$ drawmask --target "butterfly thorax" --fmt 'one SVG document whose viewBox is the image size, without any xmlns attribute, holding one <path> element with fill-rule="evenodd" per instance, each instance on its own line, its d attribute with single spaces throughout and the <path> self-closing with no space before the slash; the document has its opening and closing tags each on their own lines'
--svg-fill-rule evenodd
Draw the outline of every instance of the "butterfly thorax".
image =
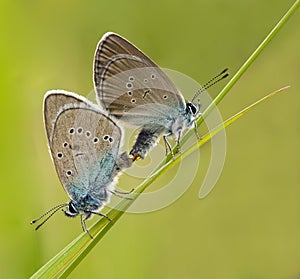
<svg viewBox="0 0 300 279">
<path fill-rule="evenodd" d="M 169 129 L 170 132 L 167 134 L 164 135 L 166 136 L 174 136 L 178 140 L 183 133 L 183 132 L 193 124 L 197 116 L 198 112 L 198 107 L 192 103 L 187 102 L 189 103 L 186 103 L 186 108 L 179 113 L 173 120 L 172 118 L 171 126 Z"/>
</svg>

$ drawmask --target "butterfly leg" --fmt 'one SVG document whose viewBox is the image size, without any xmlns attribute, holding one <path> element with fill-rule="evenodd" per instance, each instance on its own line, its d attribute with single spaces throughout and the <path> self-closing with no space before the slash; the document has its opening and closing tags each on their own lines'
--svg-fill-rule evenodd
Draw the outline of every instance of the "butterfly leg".
<svg viewBox="0 0 300 279">
<path fill-rule="evenodd" d="M 93 214 L 103 217 L 105 217 L 108 221 L 112 221 L 113 220 L 106 215 L 98 212 L 92 211 L 89 212 L 92 214 Z"/>
<path fill-rule="evenodd" d="M 170 153 L 171 155 L 174 160 L 174 156 L 171 145 L 170 144 L 167 140 L 167 137 L 164 135 L 163 137 L 165 145 L 166 153 L 166 157 L 170 151 Z"/>
<path fill-rule="evenodd" d="M 85 216 L 83 219 L 83 214 L 80 215 L 81 221 L 81 223 L 83 231 L 87 232 L 89 236 L 93 239 L 93 237 L 90 232 L 88 228 L 87 229 L 86 220 L 90 218 L 91 214 L 93 214 L 103 217 L 104 217 L 108 220 L 111 221 L 113 220 L 104 214 L 92 211 L 88 211 L 90 212 L 85 212 Z"/>
<path fill-rule="evenodd" d="M 114 192 L 118 194 L 125 194 L 123 195 L 131 194 L 134 190 L 134 188 L 132 189 L 131 190 L 127 192 L 125 191 L 126 192 L 120 191 L 119 191 L 115 189 Z"/>
<path fill-rule="evenodd" d="M 88 232 L 86 233 L 91 237 L 89 238 L 93 239 L 93 237 L 88 229 L 86 225 L 86 222 L 87 218 L 91 215 L 86 215 L 84 219 L 83 216 L 83 214 L 80 215 L 81 225 L 84 232 Z"/>
<path fill-rule="evenodd" d="M 133 200 L 133 198 L 121 196 L 123 195 L 131 193 L 129 192 L 124 192 L 126 193 L 122 192 L 116 192 L 116 190 L 114 191 L 110 191 L 110 193 L 111 193 L 117 197 L 123 199 L 129 200 Z"/>
<path fill-rule="evenodd" d="M 194 127 L 194 131 L 196 136 L 199 141 L 201 138 L 198 132 L 196 121 L 193 122 Z"/>
<path fill-rule="evenodd" d="M 180 130 L 178 133 L 177 141 L 176 139 L 177 144 L 177 148 L 176 153 L 182 154 L 181 153 L 181 147 L 180 142 L 182 133 Z"/>
<path fill-rule="evenodd" d="M 200 99 L 198 99 L 198 112 L 196 118 L 196 119 L 195 118 L 193 122 L 195 134 L 198 140 L 202 139 L 201 138 L 198 132 L 198 129 L 196 120 L 199 119 L 200 116 L 201 118 L 202 113 L 200 111 L 201 106 Z"/>
</svg>

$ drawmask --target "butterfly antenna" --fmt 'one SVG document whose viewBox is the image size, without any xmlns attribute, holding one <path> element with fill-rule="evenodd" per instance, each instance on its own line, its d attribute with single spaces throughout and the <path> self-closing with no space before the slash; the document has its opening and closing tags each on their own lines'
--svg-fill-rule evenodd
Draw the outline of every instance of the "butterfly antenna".
<svg viewBox="0 0 300 279">
<path fill-rule="evenodd" d="M 228 68 L 227 68 L 225 69 L 217 75 L 212 78 L 207 82 L 198 90 L 196 92 L 194 96 L 191 101 L 193 103 L 197 96 L 203 92 L 207 89 L 214 85 L 225 78 L 229 77 Z"/>
<path fill-rule="evenodd" d="M 48 220 L 59 210 L 64 207 L 68 205 L 66 202 L 65 204 L 61 204 L 54 207 L 49 210 L 42 215 L 38 218 L 31 221 L 30 224 L 34 224 L 46 216 L 48 217 L 40 224 L 34 229 L 37 230 Z M 51 214 L 48 216 L 46 215 Z"/>
</svg>

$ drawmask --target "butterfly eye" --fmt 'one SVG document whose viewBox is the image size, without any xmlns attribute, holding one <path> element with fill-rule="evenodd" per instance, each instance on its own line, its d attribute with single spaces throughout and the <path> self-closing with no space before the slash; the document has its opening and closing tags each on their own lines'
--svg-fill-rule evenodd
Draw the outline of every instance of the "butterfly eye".
<svg viewBox="0 0 300 279">
<path fill-rule="evenodd" d="M 156 75 L 155 74 L 151 74 L 151 79 L 155 79 L 156 77 Z"/>
<path fill-rule="evenodd" d="M 74 128 L 70 128 L 69 132 L 70 134 L 74 134 L 75 133 L 75 129 Z"/>
<path fill-rule="evenodd" d="M 81 127 L 77 129 L 77 133 L 80 134 L 83 132 L 83 127 L 82 129 Z"/>
<path fill-rule="evenodd" d="M 130 91 L 129 91 L 126 93 L 130 96 L 132 96 L 132 92 Z"/>
<path fill-rule="evenodd" d="M 111 143 L 115 140 L 111 137 L 108 138 L 110 139 L 108 139 L 110 143 Z"/>
<path fill-rule="evenodd" d="M 66 142 L 65 143 L 64 141 L 63 146 L 65 149 L 68 145 L 68 143 Z"/>
<path fill-rule="evenodd" d="M 66 173 L 66 174 L 69 178 L 72 174 L 72 171 L 70 170 L 69 169 Z"/>
<path fill-rule="evenodd" d="M 133 76 L 129 76 L 128 80 L 132 82 L 135 80 Z"/>
<path fill-rule="evenodd" d="M 75 206 L 72 202 L 73 201 L 71 201 L 68 206 L 68 209 L 71 214 L 77 214 L 78 212 Z"/>
<path fill-rule="evenodd" d="M 163 98 L 166 99 L 169 97 L 166 95 L 164 95 Z"/>
<path fill-rule="evenodd" d="M 186 111 L 186 112 L 191 113 L 193 115 L 195 115 L 197 113 L 197 109 L 195 105 L 192 103 L 187 103 L 186 106 L 187 104 Z"/>
<path fill-rule="evenodd" d="M 131 99 L 131 103 L 136 103 L 136 99 Z"/>
<path fill-rule="evenodd" d="M 94 144 L 98 143 L 99 140 L 96 136 L 93 140 Z"/>
<path fill-rule="evenodd" d="M 148 79 L 144 79 L 144 83 L 148 83 Z"/>
</svg>

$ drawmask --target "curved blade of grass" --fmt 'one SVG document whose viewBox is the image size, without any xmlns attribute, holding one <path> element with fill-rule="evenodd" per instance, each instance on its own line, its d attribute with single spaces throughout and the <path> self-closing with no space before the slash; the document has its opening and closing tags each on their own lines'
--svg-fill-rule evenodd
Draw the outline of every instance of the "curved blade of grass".
<svg viewBox="0 0 300 279">
<path fill-rule="evenodd" d="M 73 241 L 47 263 L 30 278 L 66 278 L 91 250 L 103 237 L 125 212 L 127 208 L 131 205 L 138 196 L 136 194 L 132 200 L 122 200 L 115 209 L 112 209 L 106 214 L 113 220 L 109 222 L 106 218 L 103 218 L 98 221 L 90 228 L 90 233 L 95 236 L 92 240 L 86 232 L 83 233 Z M 279 93 L 289 88 L 289 86 L 287 86 L 269 94 L 263 98 L 247 107 L 228 119 L 221 125 L 217 126 L 214 130 L 204 136 L 180 156 L 178 156 L 173 160 L 167 163 L 155 172 L 135 189 L 134 193 L 138 194 L 143 192 L 151 183 L 185 158 L 190 155 L 196 150 L 208 142 L 214 136 L 234 122 L 261 103 L 273 97 Z"/>
<path fill-rule="evenodd" d="M 87 233 L 83 233 L 74 240 L 36 272 L 31 278 L 66 278 L 99 241 L 101 240 L 106 233 L 118 220 L 124 213 L 124 212 L 135 200 L 123 200 L 118 204 L 117 208 L 109 211 L 107 215 L 113 220 L 110 222 L 103 218 L 96 222 L 90 229 L 90 233 L 95 236 L 92 240 Z M 196 149 L 208 142 L 212 137 L 227 126 L 231 124 L 255 106 L 265 100 L 278 93 L 272 93 L 272 94 L 255 103 L 226 121 L 213 132 L 204 136 L 198 143 L 194 145 L 180 156 L 173 161 L 171 161 L 171 156 L 168 156 L 166 161 L 161 162 L 154 172 L 141 184 L 135 189 L 134 193 L 137 194 L 142 192 L 155 180 L 164 173 L 171 167 L 176 164 L 189 155 Z M 213 109 L 226 95 L 236 82 L 249 67 L 280 29 L 292 15 L 300 5 L 300 0 L 297 0 L 293 5 L 273 29 L 263 42 L 259 46 L 228 83 L 219 94 L 208 108 L 204 112 L 197 122 L 197 127 L 203 122 L 205 118 Z M 185 143 L 192 133 L 192 131 L 190 131 L 182 138 L 181 143 Z M 174 152 L 179 148 L 175 145 Z M 281 89 L 280 92 L 285 89 Z"/>
</svg>

